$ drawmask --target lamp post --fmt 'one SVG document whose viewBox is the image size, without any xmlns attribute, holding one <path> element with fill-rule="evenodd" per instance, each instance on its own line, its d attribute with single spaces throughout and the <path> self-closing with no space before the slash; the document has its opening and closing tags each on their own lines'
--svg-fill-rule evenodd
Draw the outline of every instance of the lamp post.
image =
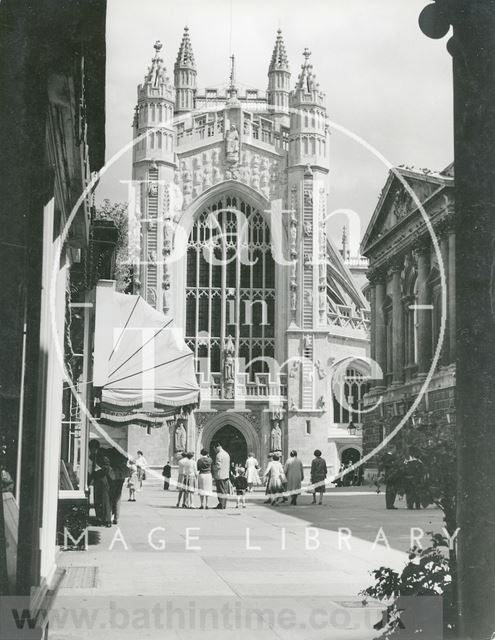
<svg viewBox="0 0 495 640">
<path fill-rule="evenodd" d="M 493 426 L 495 390 L 495 303 L 493 239 L 495 235 L 495 70 L 495 6 L 493 0 L 437 0 L 423 9 L 420 18 L 420 27 L 428 37 L 442 38 L 453 25 L 453 37 L 448 41 L 447 48 L 453 59 L 455 195 L 455 219 L 456 239 L 453 247 L 456 282 L 455 324 L 457 328 L 456 343 L 456 430 L 458 469 L 457 525 L 460 529 L 457 540 L 459 631 L 460 637 L 473 640 L 493 637 L 495 626 L 495 527 L 493 516 L 495 509 L 495 430 Z"/>
</svg>

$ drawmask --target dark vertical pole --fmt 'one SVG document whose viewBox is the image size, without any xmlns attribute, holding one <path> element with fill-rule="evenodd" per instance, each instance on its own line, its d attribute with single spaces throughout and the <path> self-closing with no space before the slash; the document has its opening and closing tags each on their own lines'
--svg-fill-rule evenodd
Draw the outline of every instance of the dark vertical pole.
<svg viewBox="0 0 495 640">
<path fill-rule="evenodd" d="M 454 36 L 448 47 L 453 56 L 454 83 L 456 214 L 456 254 L 457 364 L 458 462 L 459 479 L 458 492 L 458 525 L 461 529 L 458 552 L 459 609 L 461 634 L 471 639 L 489 638 L 495 629 L 495 304 L 495 4 L 492 0 L 464 2 L 454 26 Z"/>
<path fill-rule="evenodd" d="M 490 639 L 495 630 L 495 319 L 495 5 L 494 0 L 439 0 L 423 11 L 420 23 L 424 32 L 431 37 L 443 37 L 452 23 L 455 32 L 447 46 L 453 58 L 455 162 L 455 209 L 456 241 L 455 252 L 457 333 L 456 391 L 458 454 L 458 504 L 457 523 L 460 528 L 458 540 L 458 592 L 460 635 L 464 640 Z"/>
</svg>

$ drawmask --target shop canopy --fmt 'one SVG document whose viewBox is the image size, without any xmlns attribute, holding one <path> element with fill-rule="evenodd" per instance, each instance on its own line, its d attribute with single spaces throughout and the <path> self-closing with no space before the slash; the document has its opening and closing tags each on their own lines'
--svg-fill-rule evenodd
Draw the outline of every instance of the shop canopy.
<svg viewBox="0 0 495 640">
<path fill-rule="evenodd" d="M 199 401 L 199 389 L 196 378 L 193 353 L 185 344 L 181 330 L 173 326 L 173 319 L 154 309 L 141 296 L 117 293 L 113 287 L 98 285 L 96 295 L 94 361 L 93 387 L 101 389 L 101 418 L 103 422 L 119 424 L 141 423 L 160 426 L 166 416 L 189 409 Z"/>
</svg>

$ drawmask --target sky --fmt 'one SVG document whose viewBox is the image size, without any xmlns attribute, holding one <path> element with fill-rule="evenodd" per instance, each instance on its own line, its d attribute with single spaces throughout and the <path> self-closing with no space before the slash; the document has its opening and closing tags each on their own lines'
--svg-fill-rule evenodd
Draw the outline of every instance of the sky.
<svg viewBox="0 0 495 640">
<path fill-rule="evenodd" d="M 358 214 L 360 225 L 351 235 L 351 248 L 355 254 L 377 203 L 379 194 L 387 178 L 388 167 L 369 150 L 374 149 L 392 164 L 442 170 L 453 160 L 453 134 L 451 57 L 446 50 L 446 39 L 434 41 L 423 35 L 418 26 L 418 15 L 428 0 L 249 0 L 108 0 L 107 37 L 106 162 L 132 140 L 132 121 L 138 83 L 142 81 L 154 52 L 153 45 L 157 39 L 163 43 L 162 56 L 169 76 L 173 79 L 173 68 L 184 26 L 188 25 L 198 73 L 198 88 L 223 86 L 227 84 L 231 52 L 236 55 L 236 77 L 238 86 L 266 89 L 268 68 L 278 27 L 282 28 L 294 86 L 303 59 L 302 52 L 306 46 L 311 50 L 313 69 L 326 96 L 327 115 L 331 123 L 329 211 L 352 210 Z M 127 180 L 131 179 L 131 155 L 128 151 L 102 177 L 96 196 L 97 204 L 106 198 L 119 203 L 127 199 Z M 339 214 L 331 217 L 329 226 L 330 236 L 339 244 L 345 217 Z M 358 143 L 352 136 L 362 138 L 367 146 Z"/>
</svg>

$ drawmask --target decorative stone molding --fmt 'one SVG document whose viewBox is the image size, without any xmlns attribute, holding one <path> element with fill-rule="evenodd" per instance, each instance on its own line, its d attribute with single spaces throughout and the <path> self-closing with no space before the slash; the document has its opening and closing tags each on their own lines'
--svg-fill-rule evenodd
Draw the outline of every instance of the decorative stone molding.
<svg viewBox="0 0 495 640">
<path fill-rule="evenodd" d="M 237 180 L 252 187 L 267 199 L 281 198 L 286 200 L 286 191 L 287 177 L 284 159 L 252 152 L 249 148 L 241 150 L 241 145 L 236 152 L 235 141 L 229 142 L 231 151 L 227 151 L 227 136 L 225 142 L 225 152 L 223 160 L 220 147 L 200 152 L 196 155 L 180 157 L 178 170 L 174 179 L 174 184 L 180 189 L 182 197 L 182 208 L 186 208 L 193 199 L 197 197 L 208 188 L 225 180 Z"/>
<path fill-rule="evenodd" d="M 383 265 L 379 267 L 373 267 L 369 268 L 366 275 L 368 280 L 372 286 L 375 285 L 385 283 L 387 275 L 387 269 Z"/>
<path fill-rule="evenodd" d="M 200 433 L 206 424 L 211 418 L 216 413 L 210 412 L 205 412 L 197 411 L 194 413 L 196 424 L 196 428 L 198 433 Z"/>
<path fill-rule="evenodd" d="M 429 234 L 425 234 L 416 237 L 412 244 L 412 249 L 416 256 L 427 253 L 431 247 L 431 239 Z"/>
<path fill-rule="evenodd" d="M 411 196 L 407 192 L 402 185 L 398 187 L 394 197 L 393 206 L 393 213 L 397 221 L 398 221 L 407 215 L 411 209 Z"/>
<path fill-rule="evenodd" d="M 401 272 L 403 268 L 404 264 L 404 259 L 402 255 L 393 256 L 387 263 L 388 272 L 392 274 Z"/>
<path fill-rule="evenodd" d="M 315 367 L 317 371 L 319 379 L 323 379 L 327 376 L 327 372 L 324 368 L 320 360 L 318 358 L 315 362 Z"/>
<path fill-rule="evenodd" d="M 296 360 L 298 361 L 293 361 L 289 372 L 289 377 L 293 379 L 295 379 L 296 378 L 299 371 L 300 365 L 300 361 Z"/>
<path fill-rule="evenodd" d="M 243 412 L 243 416 L 249 420 L 249 421 L 254 427 L 257 432 L 260 433 L 262 429 L 261 418 L 261 416 L 259 412 L 251 411 L 250 412 L 244 413 Z"/>
</svg>

